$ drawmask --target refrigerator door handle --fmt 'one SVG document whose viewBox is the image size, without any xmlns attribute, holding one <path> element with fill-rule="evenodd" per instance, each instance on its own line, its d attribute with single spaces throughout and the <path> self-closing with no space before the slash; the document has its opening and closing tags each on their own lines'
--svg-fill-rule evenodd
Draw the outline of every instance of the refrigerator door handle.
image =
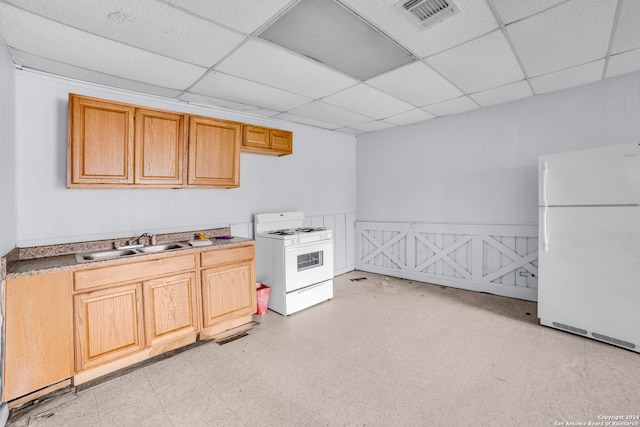
<svg viewBox="0 0 640 427">
<path fill-rule="evenodd" d="M 548 163 L 549 162 L 545 161 L 542 166 L 542 199 L 541 201 L 543 206 L 548 206 L 547 193 L 547 181 L 548 167 Z"/>
<path fill-rule="evenodd" d="M 543 238 L 542 245 L 542 249 L 544 252 L 548 252 L 549 241 L 548 237 L 547 226 L 547 217 L 548 209 L 549 209 L 546 205 L 543 209 L 542 222 L 542 240 Z"/>
<path fill-rule="evenodd" d="M 547 161 L 544 161 L 541 167 L 542 170 L 541 201 L 540 201 L 543 207 L 543 212 L 541 220 L 542 222 L 541 226 L 542 242 L 542 249 L 544 252 L 548 252 L 548 244 L 549 246 L 547 227 L 547 216 L 549 207 L 547 197 L 547 185 L 548 163 Z"/>
</svg>

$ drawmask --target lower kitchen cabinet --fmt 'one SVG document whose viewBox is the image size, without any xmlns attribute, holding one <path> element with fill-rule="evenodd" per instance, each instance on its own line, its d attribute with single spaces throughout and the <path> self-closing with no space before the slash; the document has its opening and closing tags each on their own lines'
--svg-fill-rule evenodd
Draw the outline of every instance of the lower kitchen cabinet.
<svg viewBox="0 0 640 427">
<path fill-rule="evenodd" d="M 2 400 L 17 405 L 71 384 L 78 385 L 161 354 L 196 342 L 199 336 L 211 336 L 251 322 L 256 309 L 254 243 L 231 247 L 194 251 L 179 251 L 174 255 L 150 255 L 105 265 L 83 266 L 66 271 L 9 279 L 3 281 L 4 347 Z"/>
<path fill-rule="evenodd" d="M 195 273 L 191 272 L 145 281 L 143 285 L 146 339 L 147 345 L 154 346 L 184 336 L 195 335 L 198 329 L 196 321 L 196 302 Z"/>
<path fill-rule="evenodd" d="M 228 329 L 248 323 L 252 320 L 252 314 L 256 312 L 256 295 L 254 245 L 227 250 L 224 253 L 220 251 L 210 251 L 202 254 L 201 284 L 202 288 L 202 312 L 203 318 L 202 335 L 213 335 Z"/>
<path fill-rule="evenodd" d="M 214 327 L 235 318 L 242 318 L 255 312 L 255 280 L 251 280 L 251 276 L 255 276 L 253 264 L 249 261 L 228 266 L 210 268 L 202 271 L 203 325 L 203 330 L 210 333 L 221 332 Z"/>
<path fill-rule="evenodd" d="M 71 289 L 72 281 L 70 271 L 53 273 L 6 280 L 4 291 L 4 359 L 2 381 L 2 401 L 6 402 L 57 383 L 61 388 L 71 382 L 63 382 L 72 376 L 73 356 L 72 333 L 72 310 Z M 57 386 L 52 386 L 48 391 L 54 390 Z"/>
<path fill-rule="evenodd" d="M 142 283 L 134 283 L 75 295 L 74 300 L 75 307 L 76 351 L 76 370 L 79 371 L 106 363 L 143 349 L 145 346 L 142 289 Z"/>
</svg>

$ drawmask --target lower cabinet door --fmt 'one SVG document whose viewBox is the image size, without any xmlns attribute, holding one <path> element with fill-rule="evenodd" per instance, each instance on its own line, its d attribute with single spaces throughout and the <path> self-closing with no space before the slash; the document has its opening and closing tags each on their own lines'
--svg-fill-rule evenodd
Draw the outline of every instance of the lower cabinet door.
<svg viewBox="0 0 640 427">
<path fill-rule="evenodd" d="M 203 328 L 211 327 L 234 318 L 249 315 L 256 312 L 256 299 L 254 261 L 248 261 L 202 270 L 202 290 Z"/>
<path fill-rule="evenodd" d="M 76 370 L 80 371 L 112 361 L 145 348 L 142 288 L 141 282 L 126 285 L 74 295 L 76 343 Z"/>
<path fill-rule="evenodd" d="M 190 272 L 151 280 L 143 282 L 145 304 L 145 324 L 147 344 L 151 346 L 187 335 L 194 335 L 197 331 L 196 319 L 194 315 L 196 306 L 195 283 L 195 272 Z"/>
<path fill-rule="evenodd" d="M 71 293 L 72 281 L 70 272 L 65 271 L 48 274 L 38 275 L 5 280 L 4 292 L 4 357 L 2 381 L 2 401 L 5 402 L 38 390 L 71 377 L 73 368 L 72 319 L 72 306 Z"/>
</svg>

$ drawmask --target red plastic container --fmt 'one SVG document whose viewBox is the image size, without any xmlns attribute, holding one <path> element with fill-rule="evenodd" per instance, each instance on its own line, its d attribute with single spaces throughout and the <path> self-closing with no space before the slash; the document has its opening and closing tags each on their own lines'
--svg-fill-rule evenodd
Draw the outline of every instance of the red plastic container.
<svg viewBox="0 0 640 427">
<path fill-rule="evenodd" d="M 268 307 L 270 292 L 270 287 L 262 283 L 258 283 L 256 290 L 257 296 L 257 310 L 256 314 L 261 315 L 266 313 Z"/>
</svg>

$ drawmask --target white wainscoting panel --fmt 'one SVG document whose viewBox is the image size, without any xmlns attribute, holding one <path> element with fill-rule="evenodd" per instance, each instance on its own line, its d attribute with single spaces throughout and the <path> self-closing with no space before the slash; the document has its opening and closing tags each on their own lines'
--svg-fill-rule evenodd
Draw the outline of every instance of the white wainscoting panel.
<svg viewBox="0 0 640 427">
<path fill-rule="evenodd" d="M 305 218 L 305 225 L 315 227 L 324 227 L 332 231 L 332 235 L 334 244 L 334 271 L 336 275 L 343 274 L 355 269 L 354 246 L 354 239 L 356 215 L 354 211 L 347 213 L 311 216 Z"/>
<path fill-rule="evenodd" d="M 438 224 L 392 222 L 356 222 L 355 265 L 356 269 L 402 278 L 528 300 L 537 301 L 538 252 L 538 225 L 494 225 Z"/>
</svg>

